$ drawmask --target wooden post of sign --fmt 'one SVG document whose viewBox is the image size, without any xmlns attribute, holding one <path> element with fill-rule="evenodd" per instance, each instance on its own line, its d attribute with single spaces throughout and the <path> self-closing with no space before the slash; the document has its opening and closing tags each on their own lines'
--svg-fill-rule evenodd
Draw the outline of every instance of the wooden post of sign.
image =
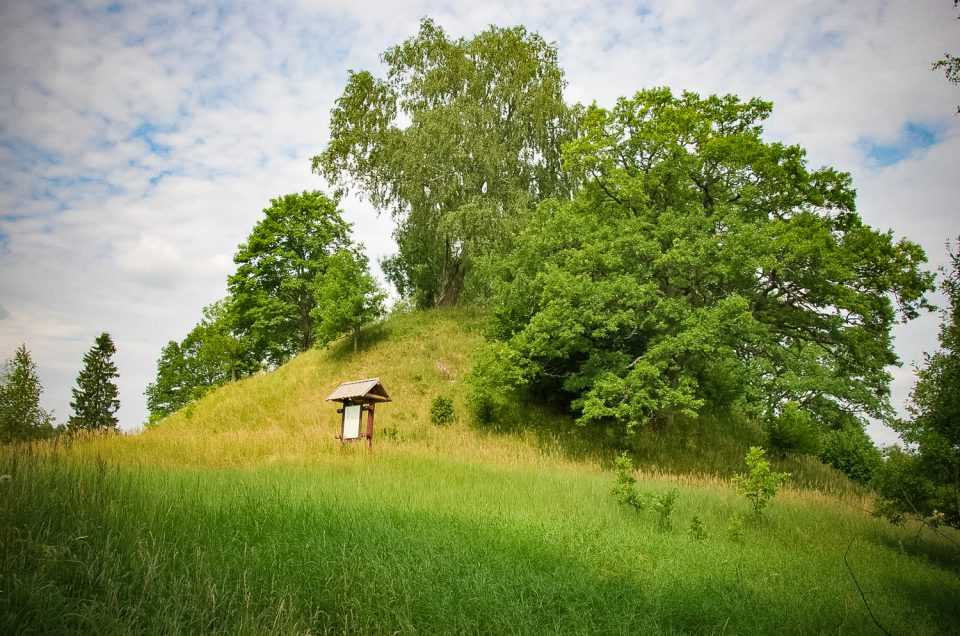
<svg viewBox="0 0 960 636">
<path fill-rule="evenodd" d="M 374 430 L 374 410 L 375 404 L 371 402 L 367 407 L 368 414 L 367 423 L 367 429 L 368 449 L 372 450 L 372 445 Z"/>
</svg>

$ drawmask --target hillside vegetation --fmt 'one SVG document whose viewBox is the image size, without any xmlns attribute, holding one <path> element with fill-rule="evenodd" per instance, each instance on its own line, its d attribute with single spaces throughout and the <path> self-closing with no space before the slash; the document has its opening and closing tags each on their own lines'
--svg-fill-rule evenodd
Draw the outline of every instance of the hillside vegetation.
<svg viewBox="0 0 960 636">
<path fill-rule="evenodd" d="M 573 418 L 523 403 L 498 428 L 476 425 L 468 413 L 466 376 L 488 320 L 483 313 L 462 309 L 398 314 L 364 334 L 364 349 L 354 356 L 349 340 L 302 354 L 277 370 L 228 384 L 137 436 L 106 435 L 7 449 L 0 456 L 0 470 L 13 478 L 0 483 L 0 630 L 4 633 L 832 633 L 877 633 L 863 600 L 890 633 L 944 633 L 960 631 L 955 609 L 960 593 L 955 547 L 914 527 L 897 528 L 868 515 L 869 495 L 815 460 L 790 458 L 778 463 L 795 478 L 759 519 L 729 484 L 748 446 L 762 440 L 759 427 L 711 413 L 664 430 L 643 432 L 633 455 L 643 493 L 679 492 L 676 508 L 663 525 L 652 510 L 639 513 L 616 504 L 611 493 L 615 441 L 574 426 Z M 340 381 L 379 376 L 395 401 L 378 408 L 375 448 L 340 447 L 336 406 L 323 400 Z M 440 395 L 452 399 L 455 421 L 441 427 L 430 423 L 431 404 Z"/>
</svg>

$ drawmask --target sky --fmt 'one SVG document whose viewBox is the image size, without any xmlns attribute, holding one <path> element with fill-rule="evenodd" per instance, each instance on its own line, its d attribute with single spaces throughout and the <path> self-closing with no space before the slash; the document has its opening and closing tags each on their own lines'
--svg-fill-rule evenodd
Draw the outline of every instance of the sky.
<svg viewBox="0 0 960 636">
<path fill-rule="evenodd" d="M 310 159 L 326 147 L 330 110 L 353 69 L 383 74 L 380 53 L 416 33 L 421 17 L 431 17 L 453 37 L 469 37 L 491 26 L 525 25 L 556 45 L 567 78 L 567 101 L 610 105 L 617 98 L 651 86 L 767 99 L 775 105 L 764 136 L 806 148 L 811 168 L 826 165 L 851 173 L 858 193 L 858 211 L 868 224 L 922 244 L 933 268 L 946 262 L 946 240 L 960 234 L 958 159 L 960 155 L 960 89 L 930 67 L 947 52 L 960 53 L 960 23 L 951 0 L 857 1 L 601 2 L 557 0 L 465 2 L 333 0 L 163 2 L 0 0 L 0 359 L 10 359 L 21 342 L 30 350 L 44 388 L 41 403 L 63 423 L 70 415 L 71 392 L 84 355 L 100 332 L 110 332 L 116 344 L 121 428 L 135 431 L 147 418 L 144 388 L 153 379 L 161 347 L 171 339 L 181 340 L 201 317 L 201 308 L 223 297 L 234 254 L 272 199 L 287 193 L 330 188 L 310 170 Z M 895 329 L 896 347 L 904 366 L 893 369 L 893 404 L 901 410 L 914 380 L 911 364 L 937 347 L 938 315 L 929 315 Z M 394 251 L 391 219 L 360 199 L 344 199 L 343 213 L 374 263 Z M 880 444 L 895 441 L 893 431 L 872 425 L 871 433 Z"/>
</svg>

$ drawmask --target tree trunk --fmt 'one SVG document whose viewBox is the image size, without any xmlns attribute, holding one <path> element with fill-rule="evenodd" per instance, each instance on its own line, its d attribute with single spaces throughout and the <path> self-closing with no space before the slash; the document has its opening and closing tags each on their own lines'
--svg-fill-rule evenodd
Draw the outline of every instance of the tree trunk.
<svg viewBox="0 0 960 636">
<path fill-rule="evenodd" d="M 458 302 L 464 276 L 461 258 L 452 255 L 449 237 L 446 241 L 443 263 L 434 298 L 434 307 L 440 307 L 455 306 Z"/>
</svg>

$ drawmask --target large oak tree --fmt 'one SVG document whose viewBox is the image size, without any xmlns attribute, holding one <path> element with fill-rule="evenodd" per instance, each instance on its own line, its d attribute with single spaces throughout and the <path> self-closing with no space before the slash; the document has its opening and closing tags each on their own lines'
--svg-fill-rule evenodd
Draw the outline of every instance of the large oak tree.
<svg viewBox="0 0 960 636">
<path fill-rule="evenodd" d="M 508 388 L 526 388 L 539 395 L 558 396 L 587 422 L 616 422 L 625 431 L 681 413 L 694 415 L 705 406 L 738 406 L 773 418 L 790 402 L 828 428 L 856 424 L 866 416 L 890 419 L 888 365 L 897 363 L 889 331 L 897 318 L 910 319 L 922 308 L 933 277 L 921 269 L 926 257 L 918 245 L 866 226 L 856 212 L 850 176 L 830 168 L 809 169 L 802 148 L 764 140 L 761 123 L 772 111 L 769 103 L 654 89 L 620 100 L 611 110 L 594 106 L 586 112 L 581 136 L 565 146 L 564 159 L 586 182 L 573 199 L 542 203 L 502 266 L 497 286 L 494 343 L 478 367 L 480 405 L 494 406 Z"/>
</svg>

